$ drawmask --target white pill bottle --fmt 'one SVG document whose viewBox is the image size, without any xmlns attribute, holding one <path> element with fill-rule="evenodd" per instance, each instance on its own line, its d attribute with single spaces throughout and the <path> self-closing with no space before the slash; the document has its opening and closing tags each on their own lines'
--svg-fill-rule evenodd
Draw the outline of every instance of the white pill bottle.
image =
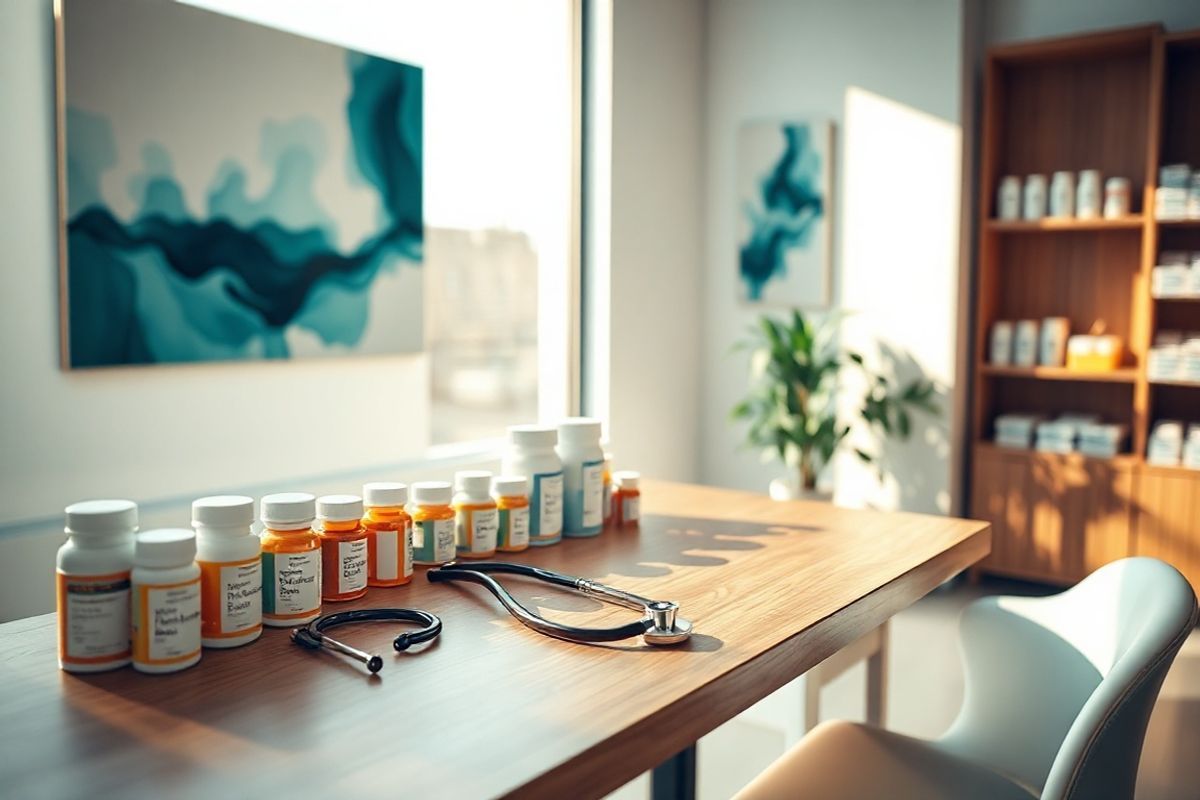
<svg viewBox="0 0 1200 800">
<path fill-rule="evenodd" d="M 198 663 L 201 657 L 201 612 L 200 567 L 195 563 L 196 537 L 191 529 L 160 529 L 137 534 L 132 574 L 132 611 L 133 665 L 136 670 L 149 673 L 167 673 L 181 670 Z"/>
<path fill-rule="evenodd" d="M 130 581 L 134 558 L 134 537 L 138 523 L 137 504 L 127 500 L 96 500 L 72 504 L 65 509 L 67 542 L 57 551 L 56 580 L 59 667 L 65 671 L 82 673 L 106 671 L 128 665 L 131 659 L 130 628 Z"/>
<path fill-rule="evenodd" d="M 230 648 L 255 641 L 262 634 L 262 561 L 259 539 L 253 534 L 254 508 L 253 498 L 243 496 L 226 495 L 201 498 L 192 503 L 192 525 L 196 532 L 196 562 L 201 571 L 202 645 L 211 648 Z"/>
<path fill-rule="evenodd" d="M 563 535 L 571 538 L 597 536 L 603 529 L 603 478 L 604 452 L 600 445 L 601 422 L 588 418 L 569 418 L 560 423 L 558 453 L 563 465 L 564 485 L 564 512 Z"/>
<path fill-rule="evenodd" d="M 533 546 L 553 545 L 561 541 L 563 526 L 563 503 L 564 481 L 563 464 L 555 448 L 558 441 L 558 432 L 554 427 L 535 425 L 519 425 L 508 428 L 510 445 L 504 456 L 502 473 L 507 476 L 523 476 L 528 480 L 530 504 L 529 517 L 529 544 Z"/>
</svg>

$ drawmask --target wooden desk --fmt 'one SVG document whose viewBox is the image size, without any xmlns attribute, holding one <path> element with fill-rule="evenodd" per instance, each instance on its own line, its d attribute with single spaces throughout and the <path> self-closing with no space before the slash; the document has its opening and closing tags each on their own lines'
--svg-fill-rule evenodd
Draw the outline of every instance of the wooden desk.
<svg viewBox="0 0 1200 800">
<path fill-rule="evenodd" d="M 375 679 L 338 656 L 303 651 L 289 642 L 286 631 L 267 629 L 261 641 L 233 651 L 206 651 L 199 666 L 173 675 L 146 676 L 127 669 L 91 676 L 68 675 L 56 669 L 54 614 L 0 625 L 0 786 L 9 797 L 94 796 L 204 798 L 263 795 L 302 797 L 599 797 L 651 768 L 867 632 L 988 553 L 991 532 L 985 523 L 919 515 L 842 510 L 825 504 L 776 503 L 761 495 L 678 484 L 646 482 L 641 530 L 621 530 L 520 555 L 521 560 L 597 579 L 652 597 L 677 600 L 697 631 L 687 645 L 655 650 L 634 641 L 601 647 L 571 644 L 541 636 L 519 625 L 478 585 L 430 585 L 420 570 L 409 587 L 371 590 L 360 606 L 415 606 L 442 616 L 443 638 L 420 653 L 394 654 L 389 645 L 398 628 L 390 624 L 342 629 L 345 641 L 385 654 L 386 666 Z M 609 624 L 629 613 L 534 581 L 513 592 L 548 614 L 580 624 Z"/>
</svg>

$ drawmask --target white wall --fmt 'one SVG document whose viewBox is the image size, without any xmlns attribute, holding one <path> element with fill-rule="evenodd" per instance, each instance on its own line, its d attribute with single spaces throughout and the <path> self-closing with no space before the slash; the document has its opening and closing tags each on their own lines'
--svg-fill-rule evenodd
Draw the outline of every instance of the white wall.
<svg viewBox="0 0 1200 800">
<path fill-rule="evenodd" d="M 616 0 L 611 11 L 611 130 L 598 133 L 610 137 L 609 196 L 597 198 L 608 229 L 594 232 L 608 240 L 593 250 L 593 258 L 607 258 L 607 264 L 594 265 L 603 274 L 588 289 L 606 295 L 592 306 L 608 314 L 595 331 L 605 341 L 592 344 L 592 356 L 610 360 L 596 371 L 600 386 L 591 400 L 593 412 L 610 420 L 610 437 L 616 465 L 661 478 L 692 480 L 699 478 L 700 290 L 702 263 L 701 197 L 704 4 L 693 0 Z"/>
<path fill-rule="evenodd" d="M 739 449 L 743 429 L 728 422 L 728 411 L 746 387 L 747 359 L 729 355 L 729 348 L 760 312 L 738 303 L 735 176 L 735 135 L 743 120 L 769 118 L 826 118 L 835 121 L 834 220 L 834 304 L 857 313 L 842 325 L 843 344 L 873 354 L 878 341 L 902 356 L 901 378 L 921 372 L 952 391 L 956 378 L 960 149 L 959 112 L 962 8 L 960 0 L 860 0 L 837 4 L 813 0 L 711 0 L 708 13 L 706 90 L 705 273 L 703 309 L 701 479 L 708 483 L 761 490 L 783 467 L 759 462 L 758 453 Z M 837 464 L 836 481 L 839 502 L 944 512 L 951 510 L 951 401 L 945 397 L 942 420 L 920 424 L 910 443 L 885 450 L 890 477 L 880 485 L 869 471 L 847 459 Z"/>
</svg>

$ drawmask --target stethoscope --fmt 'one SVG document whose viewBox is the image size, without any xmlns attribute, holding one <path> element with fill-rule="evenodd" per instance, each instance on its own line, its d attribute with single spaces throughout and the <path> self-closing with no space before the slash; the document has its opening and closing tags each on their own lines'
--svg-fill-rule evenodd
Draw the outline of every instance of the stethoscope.
<svg viewBox="0 0 1200 800">
<path fill-rule="evenodd" d="M 428 572 L 429 582 L 467 581 L 481 584 L 489 590 L 516 619 L 537 632 L 559 639 L 582 643 L 605 643 L 641 636 L 646 644 L 660 646 L 677 644 L 687 640 L 692 631 L 693 623 L 677 615 L 678 605 L 674 602 L 648 599 L 598 582 L 517 563 L 483 561 L 470 564 L 451 562 Z M 503 573 L 530 577 L 587 594 L 609 603 L 644 612 L 640 620 L 609 628 L 585 628 L 552 622 L 527 609 L 488 573 Z M 333 638 L 326 632 L 335 626 L 366 622 L 395 621 L 418 623 L 421 629 L 400 633 L 393 641 L 394 651 L 403 652 L 415 644 L 431 641 L 440 635 L 443 625 L 437 616 L 419 609 L 381 608 L 353 610 L 323 615 L 307 625 L 291 631 L 292 642 L 308 649 L 333 651 L 364 664 L 372 674 L 380 672 L 384 662 L 380 655 L 366 652 Z"/>
<path fill-rule="evenodd" d="M 611 642 L 641 636 L 646 644 L 659 646 L 678 644 L 688 639 L 693 627 L 691 622 L 677 615 L 678 605 L 674 602 L 648 599 L 598 582 L 518 563 L 482 561 L 473 563 L 451 562 L 427 573 L 430 582 L 466 581 L 480 584 L 487 588 L 517 620 L 539 633 L 572 642 L 591 643 Z M 526 576 L 594 596 L 603 601 L 643 612 L 643 619 L 611 628 L 589 628 L 566 625 L 550 621 L 529 610 L 519 602 L 497 581 L 488 573 L 500 573 Z"/>
</svg>

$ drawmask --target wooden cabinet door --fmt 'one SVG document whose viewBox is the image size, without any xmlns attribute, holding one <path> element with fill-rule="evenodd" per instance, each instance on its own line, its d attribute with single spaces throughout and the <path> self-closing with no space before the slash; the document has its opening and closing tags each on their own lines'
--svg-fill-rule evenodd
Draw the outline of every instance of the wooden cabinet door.
<svg viewBox="0 0 1200 800">
<path fill-rule="evenodd" d="M 1172 564 L 1188 578 L 1196 590 L 1200 594 L 1200 472 L 1144 466 L 1140 471 L 1137 482 L 1137 506 L 1135 528 L 1135 549 L 1137 554 L 1155 557 Z"/>
<path fill-rule="evenodd" d="M 1132 554 L 1132 519 L 1133 471 L 1131 463 L 1105 461 L 1077 456 L 1005 450 L 990 447 L 977 449 L 972 487 L 972 515 L 993 523 L 993 553 L 981 564 L 985 569 L 1014 576 L 1057 583 L 1073 583 L 1103 564 Z"/>
</svg>

